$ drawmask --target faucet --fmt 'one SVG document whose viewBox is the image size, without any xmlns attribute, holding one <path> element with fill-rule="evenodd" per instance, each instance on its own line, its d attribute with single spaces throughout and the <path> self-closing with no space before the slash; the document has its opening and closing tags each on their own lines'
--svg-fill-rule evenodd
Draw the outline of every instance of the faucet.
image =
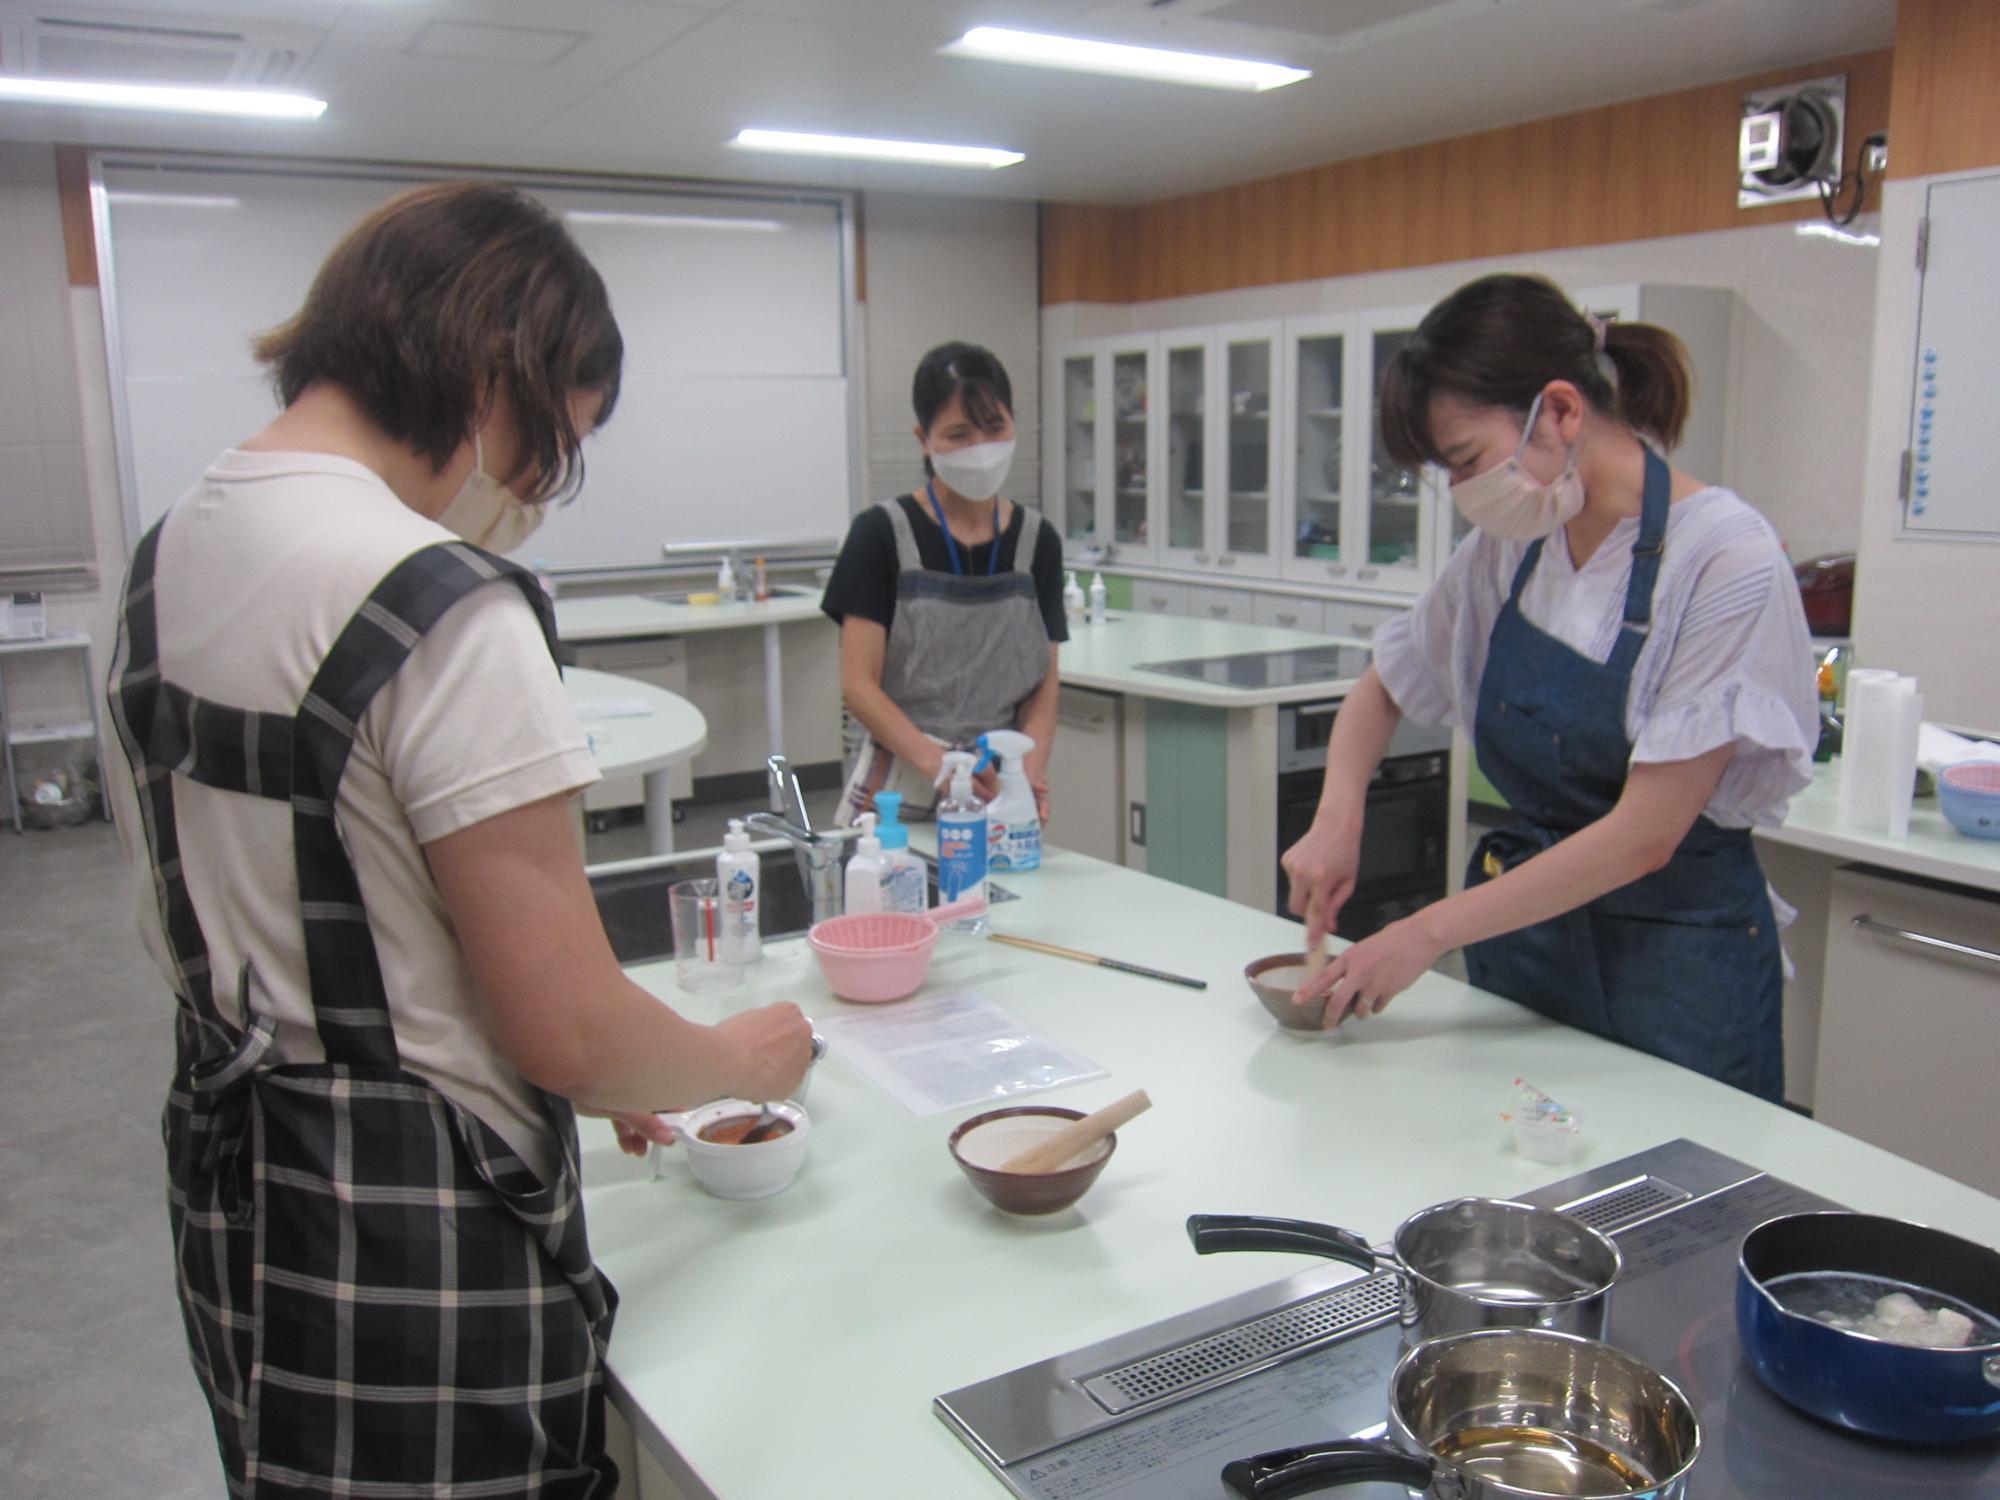
<svg viewBox="0 0 2000 1500">
<path fill-rule="evenodd" d="M 771 812 L 783 815 L 790 814 L 798 826 L 810 835 L 813 831 L 812 823 L 797 775 L 789 768 L 788 758 L 781 752 L 767 757 L 767 773 L 771 797 Z"/>
<path fill-rule="evenodd" d="M 848 828 L 815 833 L 771 812 L 756 812 L 745 818 L 746 826 L 765 834 L 776 836 L 792 844 L 805 887 L 810 894 L 813 924 L 842 914 L 844 857 L 846 847 L 860 830 Z"/>
</svg>

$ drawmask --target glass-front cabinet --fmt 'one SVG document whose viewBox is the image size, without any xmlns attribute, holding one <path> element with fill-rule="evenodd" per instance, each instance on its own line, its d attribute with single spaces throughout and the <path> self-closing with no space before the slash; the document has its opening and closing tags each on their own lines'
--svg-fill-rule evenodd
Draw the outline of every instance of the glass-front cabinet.
<svg viewBox="0 0 2000 1500">
<path fill-rule="evenodd" d="M 1209 398 L 1214 342 L 1210 329 L 1161 335 L 1161 362 L 1165 393 L 1157 437 L 1161 447 L 1157 470 L 1157 487 L 1162 498 L 1161 560 L 1172 566 L 1205 568 L 1212 564 L 1215 550 L 1210 535 L 1212 481 L 1211 460 L 1217 448 L 1213 435 L 1215 413 Z"/>
<path fill-rule="evenodd" d="M 1375 400 L 1389 361 L 1410 341 L 1425 308 L 1407 308 L 1367 314 L 1360 321 L 1356 335 L 1364 365 L 1369 418 L 1365 449 L 1357 455 L 1361 470 L 1353 477 L 1357 503 L 1348 508 L 1344 560 L 1353 564 L 1352 581 L 1359 586 L 1413 593 L 1421 590 L 1431 574 L 1432 528 L 1437 515 L 1440 487 L 1432 470 L 1399 466 L 1386 454 Z"/>
<path fill-rule="evenodd" d="M 1287 578 L 1328 586 L 1352 582 L 1353 565 L 1345 549 L 1345 520 L 1349 487 L 1347 448 L 1355 385 L 1351 372 L 1352 319 L 1342 317 L 1292 320 L 1286 324 L 1284 368 L 1289 378 L 1289 463 L 1285 473 L 1287 531 L 1282 572 Z"/>
<path fill-rule="evenodd" d="M 1280 509 L 1278 489 L 1282 384 L 1278 364 L 1283 325 L 1272 322 L 1224 326 L 1217 333 L 1218 390 L 1221 494 L 1220 535 L 1213 535 L 1218 568 L 1248 576 L 1269 576 L 1277 571 Z"/>
<path fill-rule="evenodd" d="M 1158 347 L 1151 335 L 1075 343 L 1060 349 L 1050 363 L 1045 460 L 1049 477 L 1043 487 L 1051 521 L 1058 525 L 1068 554 L 1110 546 L 1116 559 L 1147 561 L 1155 555 L 1153 509 L 1155 385 Z"/>
</svg>

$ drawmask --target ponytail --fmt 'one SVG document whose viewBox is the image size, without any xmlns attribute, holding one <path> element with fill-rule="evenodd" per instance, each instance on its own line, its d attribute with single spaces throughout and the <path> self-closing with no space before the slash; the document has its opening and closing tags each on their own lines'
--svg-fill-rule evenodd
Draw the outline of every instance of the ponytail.
<svg viewBox="0 0 2000 1500">
<path fill-rule="evenodd" d="M 1596 324 L 1547 278 L 1501 273 L 1472 281 L 1430 310 L 1411 339 L 1386 366 L 1378 401 L 1385 450 L 1397 464 L 1443 463 L 1430 430 L 1430 405 L 1435 396 L 1448 393 L 1477 406 L 1495 406 L 1525 415 L 1537 395 L 1554 379 L 1575 385 L 1592 408 L 1672 450 L 1686 425 L 1693 381 L 1685 345 L 1670 331 L 1645 323 Z"/>
<path fill-rule="evenodd" d="M 1616 417 L 1669 452 L 1678 446 L 1689 415 L 1692 395 L 1692 376 L 1688 353 L 1682 341 L 1670 331 L 1652 324 L 1612 322 L 1606 326 L 1603 352 L 1616 373 Z"/>
</svg>

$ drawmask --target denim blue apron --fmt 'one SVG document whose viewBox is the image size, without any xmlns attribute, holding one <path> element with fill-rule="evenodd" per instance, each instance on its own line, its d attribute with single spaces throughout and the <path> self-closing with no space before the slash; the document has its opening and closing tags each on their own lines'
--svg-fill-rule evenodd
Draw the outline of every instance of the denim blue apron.
<svg viewBox="0 0 2000 1500">
<path fill-rule="evenodd" d="M 1663 868 L 1562 915 L 1466 948 L 1470 981 L 1566 1024 L 1656 1055 L 1775 1102 L 1783 1099 L 1782 958 L 1769 893 L 1747 829 L 1724 829 L 1700 816 Z M 1607 661 L 1600 665 L 1527 621 L 1519 600 L 1545 545 L 1537 539 L 1523 557 L 1492 635 L 1477 702 L 1474 739 L 1478 763 L 1522 821 L 1487 834 L 1474 850 L 1467 878 L 1468 889 L 1517 866 L 1608 813 L 1624 790 L 1632 747 L 1624 725 L 1633 669 L 1649 630 L 1670 504 L 1670 470 L 1648 449 L 1642 510 L 1619 637 Z"/>
</svg>

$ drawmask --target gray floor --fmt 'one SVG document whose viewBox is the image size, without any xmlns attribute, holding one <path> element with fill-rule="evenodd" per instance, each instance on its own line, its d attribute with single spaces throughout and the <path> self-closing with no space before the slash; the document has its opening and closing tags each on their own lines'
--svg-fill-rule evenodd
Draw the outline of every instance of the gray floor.
<svg viewBox="0 0 2000 1500">
<path fill-rule="evenodd" d="M 9 1500 L 72 1500 L 140 1496 L 153 1500 L 213 1500 L 224 1492 L 206 1411 L 189 1368 L 173 1288 L 158 1119 L 172 1060 L 171 1003 L 137 939 L 122 856 L 112 827 L 98 822 L 75 830 L 0 836 L 0 1136 L 5 1142 L 0 1198 L 0 1492 Z M 727 818 L 755 809 L 750 805 L 692 808 L 675 832 L 682 850 L 718 844 Z M 634 825 L 589 838 L 592 862 L 644 854 L 644 830 Z M 833 792 L 808 799 L 816 819 L 830 812 Z"/>
<path fill-rule="evenodd" d="M 204 1407 L 187 1360 L 173 1289 L 158 1119 L 171 1064 L 170 1001 L 137 940 L 115 833 L 102 822 L 77 829 L 0 837 L 0 1128 L 6 1170 L 0 1173 L 0 1246 L 4 1246 L 0 1312 L 0 1492 L 17 1500 L 136 1496 L 162 1500 L 220 1497 L 224 1490 Z"/>
</svg>

